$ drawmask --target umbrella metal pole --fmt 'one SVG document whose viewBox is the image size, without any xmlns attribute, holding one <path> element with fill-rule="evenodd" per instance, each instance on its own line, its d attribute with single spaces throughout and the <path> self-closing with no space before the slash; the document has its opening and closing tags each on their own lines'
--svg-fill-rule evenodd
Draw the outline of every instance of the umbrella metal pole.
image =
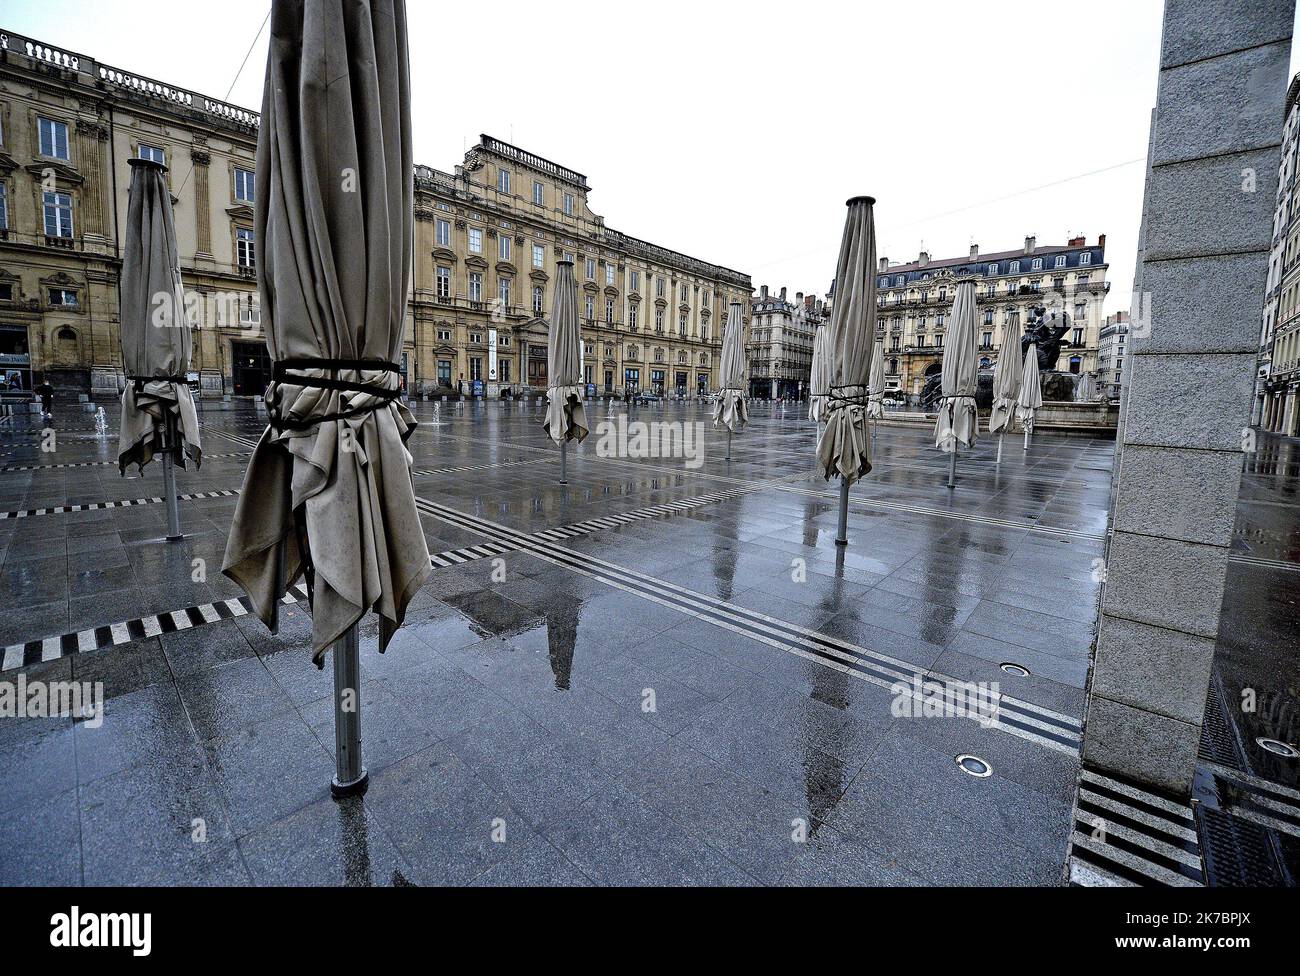
<svg viewBox="0 0 1300 976">
<path fill-rule="evenodd" d="M 841 545 L 847 545 L 847 524 L 849 488 L 848 481 L 841 476 L 839 507 L 839 517 L 836 544 Z"/>
<path fill-rule="evenodd" d="M 726 456 L 725 460 L 730 461 L 731 459 L 731 451 L 732 431 L 728 428 L 727 443 L 727 449 Z"/>
<path fill-rule="evenodd" d="M 1030 426 L 1027 422 L 1024 428 L 1025 432 L 1024 445 L 1024 449 L 1026 452 L 1029 446 L 1031 433 Z"/>
<path fill-rule="evenodd" d="M 567 440 L 560 443 L 560 478 L 559 483 L 562 485 L 567 484 Z"/>
<path fill-rule="evenodd" d="M 948 487 L 951 488 L 955 487 L 955 476 L 957 456 L 957 449 L 955 443 L 950 458 L 950 467 L 948 481 Z"/>
<path fill-rule="evenodd" d="M 1003 444 L 1005 437 L 1005 431 L 999 433 L 998 447 L 996 463 L 1000 464 L 1003 448 Z"/>
<path fill-rule="evenodd" d="M 331 783 L 331 793 L 336 798 L 364 793 L 368 785 L 368 774 L 362 764 L 360 728 L 360 703 L 359 640 L 357 627 L 354 623 L 334 644 L 332 651 L 334 670 L 335 700 L 335 732 L 336 774 Z"/>
<path fill-rule="evenodd" d="M 171 542 L 180 541 L 183 537 L 181 531 L 174 468 L 175 432 L 173 423 L 169 419 L 165 424 L 165 439 L 162 466 L 167 517 L 167 541 Z"/>
</svg>

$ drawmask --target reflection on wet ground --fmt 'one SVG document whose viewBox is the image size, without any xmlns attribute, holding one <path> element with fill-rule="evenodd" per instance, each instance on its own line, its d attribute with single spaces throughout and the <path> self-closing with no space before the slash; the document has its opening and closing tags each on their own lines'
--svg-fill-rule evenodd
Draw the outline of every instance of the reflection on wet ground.
<svg viewBox="0 0 1300 976">
<path fill-rule="evenodd" d="M 327 796 L 333 745 L 330 674 L 310 666 L 305 605 L 286 607 L 278 636 L 237 610 L 239 591 L 217 573 L 234 497 L 182 502 L 185 543 L 160 544 L 160 506 L 116 508 L 0 520 L 0 594 L 13 612 L 0 621 L 0 647 L 12 647 L 26 680 L 102 681 L 109 696 L 102 727 L 60 719 L 0 720 L 0 883 L 647 884 L 1059 884 L 1062 875 L 1098 586 L 1093 569 L 1105 529 L 1113 443 L 1051 436 L 1008 447 L 999 467 L 991 440 L 962 457 L 956 490 L 946 489 L 946 463 L 921 427 L 881 428 L 872 473 L 853 493 L 848 549 L 835 547 L 835 491 L 811 473 L 814 430 L 801 407 L 759 404 L 724 462 L 724 437 L 707 426 L 705 464 L 597 456 L 597 433 L 570 454 L 567 488 L 534 406 L 518 404 L 412 405 L 423 425 L 410 440 L 429 551 L 452 552 L 496 542 L 491 554 L 438 565 L 386 655 L 376 653 L 373 622 L 363 630 L 362 746 L 373 783 L 365 799 L 338 805 Z M 42 455 L 31 431 L 1 428 L 0 509 L 17 511 L 157 494 L 158 472 L 121 480 L 111 462 L 116 441 L 68 431 L 55 456 Z M 236 489 L 264 418 L 250 402 L 204 411 L 206 463 L 179 476 L 182 492 Z M 999 685 L 1008 722 L 990 727 L 965 718 L 899 714 L 893 682 L 940 677 Z M 634 419 L 707 422 L 706 405 L 633 407 Z M 961 753 L 985 758 L 994 775 L 972 778 L 953 761 Z M 661 506 L 654 517 L 620 520 L 625 513 Z M 591 522 L 579 535 L 550 531 Z"/>
<path fill-rule="evenodd" d="M 1277 743 L 1300 749 L 1300 496 L 1300 440 L 1261 433 L 1255 453 L 1246 456 L 1235 527 L 1234 560 L 1229 563 L 1221 623 L 1201 751 L 1202 769 L 1197 784 L 1205 815 L 1206 850 L 1212 882 L 1295 883 L 1300 880 L 1300 752 L 1288 755 Z"/>
</svg>

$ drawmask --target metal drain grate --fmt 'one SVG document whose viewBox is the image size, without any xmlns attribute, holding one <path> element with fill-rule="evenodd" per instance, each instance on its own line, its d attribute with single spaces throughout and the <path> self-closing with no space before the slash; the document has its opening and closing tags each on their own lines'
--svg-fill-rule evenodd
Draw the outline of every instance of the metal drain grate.
<svg viewBox="0 0 1300 976">
<path fill-rule="evenodd" d="M 1200 758 L 1237 770 L 1242 770 L 1235 738 L 1223 709 L 1219 688 L 1219 679 L 1216 671 L 1210 683 L 1207 699 L 1198 752 Z"/>
<path fill-rule="evenodd" d="M 1213 886 L 1242 887 L 1280 886 L 1283 882 L 1275 865 L 1266 829 L 1201 805 L 1196 808 L 1208 883 Z"/>
</svg>

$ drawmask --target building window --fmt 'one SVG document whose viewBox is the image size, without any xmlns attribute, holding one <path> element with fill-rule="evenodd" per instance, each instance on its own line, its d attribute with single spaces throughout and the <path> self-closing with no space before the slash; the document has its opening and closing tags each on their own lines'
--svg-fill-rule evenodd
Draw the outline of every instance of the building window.
<svg viewBox="0 0 1300 976">
<path fill-rule="evenodd" d="M 683 282 L 680 287 L 680 300 L 682 304 L 689 304 L 689 294 L 687 282 Z"/>
<path fill-rule="evenodd" d="M 665 295 L 665 280 L 661 277 L 655 277 L 655 290 L 657 298 L 663 298 Z"/>
<path fill-rule="evenodd" d="M 1091 253 L 1087 251 L 1080 253 L 1079 262 L 1080 265 L 1091 265 Z"/>
<path fill-rule="evenodd" d="M 69 161 L 68 130 L 66 123 L 38 117 L 39 139 L 39 155 Z"/>
<path fill-rule="evenodd" d="M 1043 263 L 1041 258 L 1034 258 L 1031 262 L 1031 271 L 1038 271 L 1042 269 Z"/>
<path fill-rule="evenodd" d="M 498 298 L 501 305 L 506 308 L 510 307 L 511 293 L 511 280 L 507 278 L 501 278 L 499 282 Z"/>
<path fill-rule="evenodd" d="M 499 259 L 503 261 L 509 261 L 511 258 L 511 238 L 507 235 L 502 234 L 498 238 L 498 249 Z"/>
<path fill-rule="evenodd" d="M 435 241 L 437 246 L 444 247 L 450 247 L 450 221 L 440 218 L 435 221 Z"/>
<path fill-rule="evenodd" d="M 436 294 L 439 299 L 449 299 L 451 292 L 451 269 L 448 267 L 439 266 L 436 271 Z"/>
<path fill-rule="evenodd" d="M 679 315 L 679 334 L 684 337 L 687 331 L 687 313 L 682 311 Z"/>
<path fill-rule="evenodd" d="M 7 230 L 9 225 L 8 219 L 7 202 L 7 185 L 0 181 L 0 230 Z"/>
<path fill-rule="evenodd" d="M 483 277 L 481 272 L 469 272 L 468 284 L 469 300 L 472 302 L 478 303 L 482 301 L 482 291 Z"/>
<path fill-rule="evenodd" d="M 163 149 L 156 147 L 143 144 L 140 144 L 138 148 L 138 158 L 165 165 L 165 153 Z"/>
<path fill-rule="evenodd" d="M 612 286 L 615 282 L 615 266 L 606 262 L 605 268 L 606 272 L 606 282 L 607 286 Z"/>
<path fill-rule="evenodd" d="M 981 349 L 992 349 L 992 343 L 993 333 L 989 331 L 985 331 L 982 335 L 981 340 Z"/>
<path fill-rule="evenodd" d="M 48 305 L 52 307 L 69 307 L 74 308 L 79 305 L 77 293 L 75 290 L 61 288 L 49 288 L 47 293 L 48 301 Z"/>
<path fill-rule="evenodd" d="M 612 298 L 607 298 L 605 308 L 605 323 L 613 323 L 614 302 Z"/>
<path fill-rule="evenodd" d="M 987 266 L 987 274 L 992 275 L 997 275 L 998 267 L 997 263 L 992 263 Z"/>
<path fill-rule="evenodd" d="M 448 329 L 437 329 L 437 340 L 440 342 L 451 342 L 451 331 Z"/>
<path fill-rule="evenodd" d="M 469 228 L 468 233 L 468 238 L 469 250 L 473 253 L 482 253 L 482 248 L 483 232 L 481 228 Z"/>
<path fill-rule="evenodd" d="M 594 320 L 594 298 L 589 294 L 585 296 L 585 316 L 588 321 Z"/>
<path fill-rule="evenodd" d="M 1081 328 L 1074 328 L 1073 331 L 1072 343 L 1076 346 L 1082 346 L 1084 340 L 1083 336 L 1085 331 Z"/>
<path fill-rule="evenodd" d="M 251 204 L 255 203 L 255 172 L 240 168 L 236 168 L 234 172 L 235 182 L 235 200 Z"/>
<path fill-rule="evenodd" d="M 1020 261 L 1016 260 L 1011 262 L 1009 270 L 1011 274 L 1016 274 L 1020 272 Z"/>
<path fill-rule="evenodd" d="M 482 339 L 482 332 L 470 332 L 468 335 L 468 340 L 470 344 L 476 344 L 481 345 L 483 340 Z"/>
<path fill-rule="evenodd" d="M 511 383 L 511 361 L 508 359 L 501 359 L 498 363 L 500 377 L 500 381 L 506 383 Z"/>
<path fill-rule="evenodd" d="M 705 324 L 700 325 L 700 335 L 701 341 L 708 342 L 709 340 L 709 326 Z"/>
<path fill-rule="evenodd" d="M 633 270 L 630 274 L 630 290 L 633 292 L 639 292 L 639 271 Z"/>
<path fill-rule="evenodd" d="M 585 262 L 586 280 L 595 280 L 596 266 L 595 259 L 587 258 Z"/>
<path fill-rule="evenodd" d="M 533 203 L 538 206 L 542 206 L 544 202 L 544 185 L 538 181 L 534 181 L 533 186 Z"/>
<path fill-rule="evenodd" d="M 502 193 L 510 193 L 510 171 L 501 168 L 498 172 L 497 190 Z"/>
<path fill-rule="evenodd" d="M 57 192 L 46 192 L 43 194 L 45 231 L 46 237 L 73 238 L 72 210 L 71 194 Z"/>
<path fill-rule="evenodd" d="M 710 297 L 710 293 L 706 291 L 702 293 L 701 300 L 701 307 L 705 309 L 709 309 Z"/>
<path fill-rule="evenodd" d="M 902 287 L 905 283 L 905 275 L 897 275 L 895 278 L 895 287 Z"/>
<path fill-rule="evenodd" d="M 532 247 L 532 266 L 539 269 L 544 267 L 545 259 L 545 249 L 543 245 L 534 244 Z"/>
<path fill-rule="evenodd" d="M 639 308 L 637 304 L 631 303 L 628 310 L 628 324 L 630 329 L 635 330 L 638 328 L 638 314 Z"/>
<path fill-rule="evenodd" d="M 574 208 L 574 198 L 572 194 L 565 192 L 563 199 L 563 212 L 567 215 L 572 215 Z"/>
<path fill-rule="evenodd" d="M 477 381 L 481 381 L 482 377 L 482 357 L 469 357 L 470 374 L 469 378 L 471 382 Z"/>
<path fill-rule="evenodd" d="M 236 229 L 236 249 L 237 265 L 242 268 L 251 269 L 256 267 L 255 243 L 253 229 L 240 227 Z"/>
<path fill-rule="evenodd" d="M 1062 268 L 1066 266 L 1066 255 L 1056 255 L 1054 263 L 1054 267 L 1058 268 Z"/>
<path fill-rule="evenodd" d="M 541 315 L 543 310 L 544 298 L 544 290 L 542 286 L 534 286 L 532 289 L 532 297 L 533 311 L 535 315 Z"/>
<path fill-rule="evenodd" d="M 984 313 L 984 324 L 993 324 L 993 316 L 994 314 L 992 310 L 986 310 Z"/>
<path fill-rule="evenodd" d="M 662 309 L 656 309 L 655 314 L 655 331 L 659 333 L 664 333 L 664 314 Z"/>
</svg>

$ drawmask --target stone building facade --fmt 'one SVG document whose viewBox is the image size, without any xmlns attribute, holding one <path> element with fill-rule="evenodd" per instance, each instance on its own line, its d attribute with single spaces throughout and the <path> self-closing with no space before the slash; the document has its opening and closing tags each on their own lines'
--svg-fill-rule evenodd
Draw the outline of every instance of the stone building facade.
<svg viewBox="0 0 1300 976">
<path fill-rule="evenodd" d="M 696 394 L 716 390 L 728 304 L 741 302 L 748 329 L 751 286 L 749 276 L 612 230 L 588 205 L 589 184 L 585 175 L 484 134 L 451 174 L 419 165 L 415 171 L 416 262 L 408 313 L 409 381 L 417 391 L 479 383 L 488 396 L 505 389 L 545 389 L 547 332 L 556 262 L 565 257 L 574 260 L 583 346 L 583 379 L 597 395 L 643 390 L 664 394 Z"/>
<path fill-rule="evenodd" d="M 1268 430 L 1292 436 L 1300 435 L 1300 261 L 1300 221 L 1297 217 L 1297 148 L 1300 144 L 1300 74 L 1291 81 L 1286 95 L 1277 191 L 1275 200 L 1269 258 L 1263 306 L 1252 422 Z"/>
<path fill-rule="evenodd" d="M 787 298 L 787 289 L 782 287 L 778 295 L 773 295 L 765 284 L 753 299 L 751 324 L 747 351 L 751 396 L 764 399 L 790 398 L 798 399 L 808 395 L 811 373 L 812 350 L 815 331 L 823 321 L 823 304 L 813 296 L 797 293 L 793 302 Z"/>
<path fill-rule="evenodd" d="M 1098 368 L 1098 392 L 1110 399 L 1119 399 L 1121 394 L 1124 364 L 1126 357 L 1129 328 L 1129 314 L 1123 310 L 1105 317 L 1099 333 Z"/>
<path fill-rule="evenodd" d="M 1104 299 L 1108 288 L 1104 233 L 1091 245 L 1080 235 L 1061 245 L 1040 246 L 1032 235 L 1025 238 L 1023 248 L 984 254 L 973 244 L 967 256 L 934 260 L 923 250 L 914 262 L 892 265 L 887 257 L 878 258 L 878 334 L 884 338 L 887 387 L 901 390 L 910 400 L 918 397 L 928 377 L 941 372 L 943 347 L 958 281 L 972 280 L 976 283 L 977 327 L 980 366 L 985 369 L 996 364 L 1005 328 L 1017 319 L 1023 327 L 1034 304 L 1063 308 L 1071 318 L 1071 329 L 1065 336 L 1056 369 L 1077 373 L 1095 372 L 1098 368 L 1099 337 Z"/>
<path fill-rule="evenodd" d="M 11 32 L 0 32 L 0 379 L 21 394 L 46 374 L 60 391 L 115 396 L 122 382 L 117 286 L 129 181 L 128 158 L 147 155 L 169 166 L 182 273 L 195 332 L 192 380 L 207 394 L 261 394 L 270 374 L 258 308 L 254 219 L 257 113 L 113 67 Z M 452 173 L 415 167 L 415 256 L 402 368 L 409 390 L 422 393 L 480 381 L 483 394 L 546 385 L 546 334 L 556 262 L 564 255 L 576 261 L 586 378 L 598 392 L 632 389 L 692 392 L 715 389 L 728 302 L 740 301 L 747 311 L 752 288 L 748 276 L 615 231 L 589 208 L 586 176 L 485 135 Z"/>
</svg>

